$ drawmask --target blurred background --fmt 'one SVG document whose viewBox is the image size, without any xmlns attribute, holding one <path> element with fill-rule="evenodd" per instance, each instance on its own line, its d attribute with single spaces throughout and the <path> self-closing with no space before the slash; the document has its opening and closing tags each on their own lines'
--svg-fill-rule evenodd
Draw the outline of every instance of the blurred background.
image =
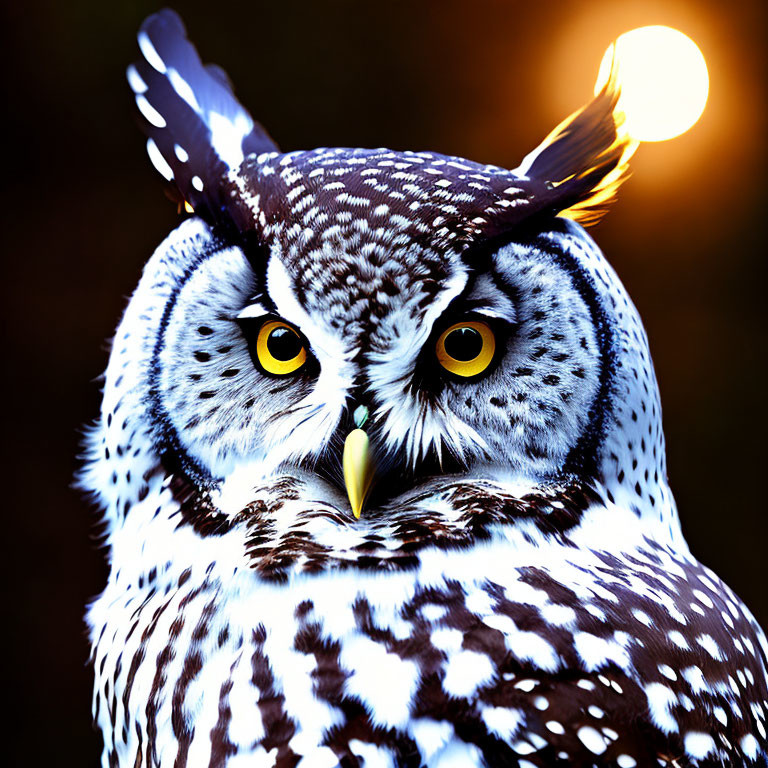
<svg viewBox="0 0 768 768">
<path fill-rule="evenodd" d="M 598 0 L 436 0 L 432 2 L 250 2 L 175 2 L 203 58 L 227 68 L 242 101 L 285 150 L 340 145 L 440 151 L 512 168 L 565 116 L 588 100 L 603 52 L 613 38 L 632 27 L 665 23 L 695 39 L 708 62 L 711 84 L 708 108 L 693 130 L 669 142 L 642 145 L 633 161 L 634 177 L 626 184 L 611 214 L 593 232 L 639 307 L 648 331 L 662 393 L 671 480 L 692 552 L 723 576 L 767 626 L 765 461 L 766 247 L 766 38 L 768 6 L 763 0 L 673 0 L 633 2 Z M 23 3 L 5 1 L 0 28 L 6 134 L 2 179 L 3 240 L 2 323 L 5 386 L 4 621 L 12 646 L 3 659 L 3 690 L 14 714 L 2 752 L 4 765 L 97 766 L 100 743 L 90 724 L 90 677 L 83 608 L 106 581 L 105 562 L 95 542 L 96 511 L 71 488 L 82 425 L 96 416 L 109 339 L 147 258 L 178 219 L 144 151 L 123 69 L 136 56 L 135 31 L 157 3 L 83 0 Z"/>
</svg>

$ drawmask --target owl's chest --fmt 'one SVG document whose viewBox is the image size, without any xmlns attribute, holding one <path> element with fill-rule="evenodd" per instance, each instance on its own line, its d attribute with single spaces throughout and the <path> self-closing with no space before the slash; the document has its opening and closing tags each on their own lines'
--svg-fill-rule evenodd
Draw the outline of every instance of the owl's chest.
<svg viewBox="0 0 768 768">
<path fill-rule="evenodd" d="M 512 744 L 522 741 L 536 749 L 558 744 L 566 751 L 584 749 L 579 729 L 601 725 L 595 744 L 607 749 L 640 714 L 662 741 L 704 711 L 710 725 L 723 717 L 731 730 L 742 722 L 741 736 L 753 732 L 757 722 L 749 722 L 749 686 L 765 697 L 766 681 L 758 637 L 740 606 L 699 567 L 652 551 L 613 556 L 583 551 L 539 552 L 538 562 L 511 562 L 510 553 L 484 547 L 473 554 L 424 553 L 418 569 L 400 572 L 331 571 L 276 585 L 253 579 L 253 573 L 189 572 L 170 589 L 131 599 L 113 583 L 99 601 L 110 605 L 95 644 L 97 717 L 116 738 L 111 748 L 127 756 L 146 750 L 147 764 L 172 764 L 182 752 L 193 766 L 215 754 L 261 754 L 270 766 L 281 755 L 325 748 L 336 754 L 364 735 L 378 745 L 386 734 L 401 734 L 386 749 L 412 749 L 423 755 L 458 738 L 466 730 L 482 728 L 490 739 Z M 733 675 L 743 669 L 744 691 Z"/>
</svg>

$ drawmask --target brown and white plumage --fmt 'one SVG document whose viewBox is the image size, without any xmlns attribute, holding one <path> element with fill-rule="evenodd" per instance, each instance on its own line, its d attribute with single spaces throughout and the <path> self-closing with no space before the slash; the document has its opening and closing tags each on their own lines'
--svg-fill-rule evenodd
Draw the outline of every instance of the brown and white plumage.
<svg viewBox="0 0 768 768">
<path fill-rule="evenodd" d="M 238 104 L 220 71 L 203 68 L 174 13 L 164 11 L 146 21 L 138 38 L 144 59 L 128 72 L 145 118 L 156 166 L 197 213 L 174 230 L 151 258 L 116 335 L 107 373 L 100 421 L 90 436 L 90 458 L 81 480 L 103 503 L 112 570 L 106 589 L 89 609 L 95 676 L 94 715 L 104 737 L 104 766 L 409 766 L 766 765 L 767 641 L 737 596 L 688 552 L 668 485 L 658 392 L 642 323 L 615 274 L 584 229 L 557 214 L 591 217 L 614 191 L 629 150 L 618 132 L 610 87 L 513 172 L 439 154 L 332 148 L 283 154 Z M 359 520 L 349 507 L 341 471 L 346 435 L 363 425 L 376 461 L 374 485 Z M 447 369 L 436 351 L 453 326 L 494 346 L 486 364 L 465 376 Z M 279 323 L 301 355 L 267 363 L 266 324 Z"/>
</svg>

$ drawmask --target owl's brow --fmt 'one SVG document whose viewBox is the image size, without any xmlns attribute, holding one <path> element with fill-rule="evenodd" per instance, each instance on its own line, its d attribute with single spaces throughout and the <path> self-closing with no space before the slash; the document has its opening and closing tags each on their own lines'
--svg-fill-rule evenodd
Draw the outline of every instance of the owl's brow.
<svg viewBox="0 0 768 768">
<path fill-rule="evenodd" d="M 483 301 L 475 300 L 470 300 L 461 304 L 457 310 L 467 314 L 479 314 L 512 326 L 517 325 L 517 318 L 513 305 L 507 306 L 503 304 L 489 304 Z"/>
<path fill-rule="evenodd" d="M 472 299 L 462 298 L 452 304 L 447 313 L 453 318 L 459 319 L 466 316 L 481 316 L 510 327 L 517 325 L 517 315 L 513 303 L 490 303 L 482 299 Z"/>
<path fill-rule="evenodd" d="M 246 319 L 259 319 L 275 313 L 266 308 L 261 302 L 255 301 L 244 308 L 238 313 L 232 316 L 231 319 L 235 321 Z"/>
<path fill-rule="evenodd" d="M 470 280 L 465 290 L 451 302 L 448 310 L 451 315 L 478 314 L 507 324 L 511 326 L 516 325 L 518 320 L 515 302 L 490 273 L 484 273 Z"/>
</svg>

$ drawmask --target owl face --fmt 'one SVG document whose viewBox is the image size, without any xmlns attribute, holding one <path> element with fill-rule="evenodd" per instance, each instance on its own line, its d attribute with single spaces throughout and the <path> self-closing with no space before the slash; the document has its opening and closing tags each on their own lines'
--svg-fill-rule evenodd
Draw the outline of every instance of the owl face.
<svg viewBox="0 0 768 768">
<path fill-rule="evenodd" d="M 386 202 L 401 187 L 391 173 L 369 174 L 395 164 L 420 171 L 425 192 L 446 189 L 421 169 L 434 167 L 435 159 L 390 153 L 350 151 L 330 154 L 310 153 L 280 167 L 281 157 L 257 165 L 258 173 L 274 167 L 304 192 L 298 206 L 289 204 L 289 191 L 278 197 L 279 217 L 260 231 L 257 246 L 217 239 L 198 221 L 184 227 L 201 233 L 203 251 L 180 256 L 192 264 L 172 297 L 153 352 L 153 408 L 158 432 L 195 477 L 214 484 L 247 466 L 255 478 L 302 469 L 330 481 L 340 477 L 341 449 L 358 407 L 366 409 L 376 471 L 375 484 L 402 491 L 411 483 L 440 471 L 503 478 L 522 477 L 543 481 L 562 475 L 569 455 L 587 429 L 602 375 L 597 321 L 555 248 L 548 253 L 523 240 L 467 248 L 459 244 L 467 216 L 450 215 L 452 197 L 472 195 L 466 172 L 448 167 L 436 180 L 449 181 L 454 191 L 438 198 L 403 194 L 394 212 Z M 314 228 L 303 223 L 300 210 L 311 207 Z M 246 183 L 257 189 L 260 179 L 246 166 Z M 429 226 L 442 212 L 438 230 Z M 378 190 L 364 181 L 374 177 Z M 406 219 L 396 209 L 412 211 Z M 254 219 L 262 212 L 254 202 Z"/>
<path fill-rule="evenodd" d="M 170 234 L 149 262 L 120 328 L 107 372 L 99 451 L 89 482 L 119 518 L 149 495 L 158 476 L 178 503 L 181 517 L 199 532 L 220 533 L 244 522 L 251 532 L 242 545 L 259 554 L 263 530 L 277 521 L 295 536 L 318 539 L 317 525 L 330 525 L 334 536 L 357 525 L 389 526 L 406 515 L 403 541 L 428 540 L 436 525 L 465 528 L 475 512 L 455 495 L 468 487 L 503 516 L 530 513 L 529 495 L 553 489 L 583 508 L 595 494 L 673 529 L 677 517 L 666 484 L 658 395 L 642 324 L 615 274 L 578 222 L 594 222 L 625 174 L 628 145 L 612 113 L 617 98 L 612 84 L 512 171 L 439 154 L 332 148 L 283 154 L 237 102 L 220 69 L 203 68 L 176 15 L 164 11 L 146 21 L 138 40 L 144 59 L 129 69 L 128 79 L 147 124 L 149 157 L 192 215 Z M 393 531 L 371 533 L 380 542 Z"/>
</svg>

